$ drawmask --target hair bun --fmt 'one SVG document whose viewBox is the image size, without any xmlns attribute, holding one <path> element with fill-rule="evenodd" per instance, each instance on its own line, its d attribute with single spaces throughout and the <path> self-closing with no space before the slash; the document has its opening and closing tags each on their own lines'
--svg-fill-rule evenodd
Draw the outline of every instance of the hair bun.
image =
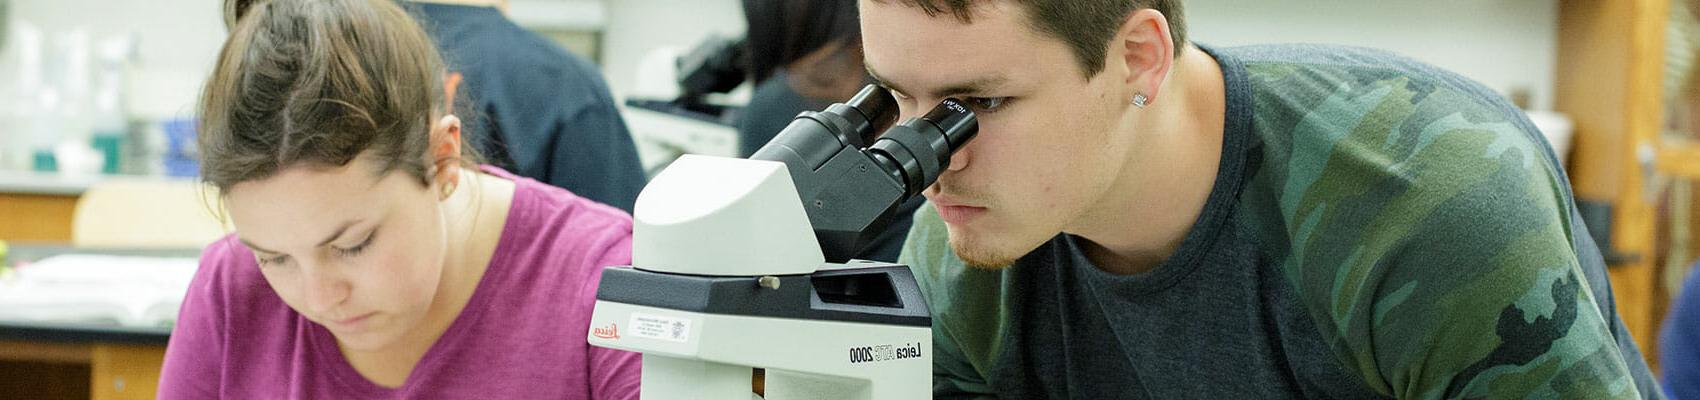
<svg viewBox="0 0 1700 400">
<path fill-rule="evenodd" d="M 268 0 L 225 0 L 223 3 L 223 19 L 225 27 L 229 30 L 233 30 L 240 17 L 247 15 L 248 11 L 254 6 L 270 1 Z"/>
</svg>

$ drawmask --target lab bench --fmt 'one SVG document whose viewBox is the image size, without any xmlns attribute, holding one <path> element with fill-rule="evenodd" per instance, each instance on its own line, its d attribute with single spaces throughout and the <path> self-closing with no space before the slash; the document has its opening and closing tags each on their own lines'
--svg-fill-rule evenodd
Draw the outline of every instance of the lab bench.
<svg viewBox="0 0 1700 400">
<path fill-rule="evenodd" d="M 151 399 L 156 396 L 158 379 L 171 329 L 167 327 L 148 327 L 37 322 L 0 320 L 0 398 L 61 399 Z M 95 249 L 13 242 L 6 257 L 8 264 L 33 261 L 60 254 L 92 254 L 157 257 L 195 257 L 199 251 L 194 249 Z"/>
</svg>

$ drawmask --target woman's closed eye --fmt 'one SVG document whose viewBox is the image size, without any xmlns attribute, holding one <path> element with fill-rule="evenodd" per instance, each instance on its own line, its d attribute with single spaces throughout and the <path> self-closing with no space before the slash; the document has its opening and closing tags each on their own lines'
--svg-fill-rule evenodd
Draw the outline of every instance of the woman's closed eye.
<svg viewBox="0 0 1700 400">
<path fill-rule="evenodd" d="M 345 257 L 353 257 L 359 255 L 371 245 L 376 236 L 375 232 L 368 234 L 367 238 L 362 241 L 358 244 L 346 248 L 340 247 L 336 247 L 334 248 L 338 255 Z"/>
<path fill-rule="evenodd" d="M 289 261 L 289 255 L 274 255 L 272 256 L 261 256 L 257 257 L 257 262 L 262 266 L 279 266 Z"/>
</svg>

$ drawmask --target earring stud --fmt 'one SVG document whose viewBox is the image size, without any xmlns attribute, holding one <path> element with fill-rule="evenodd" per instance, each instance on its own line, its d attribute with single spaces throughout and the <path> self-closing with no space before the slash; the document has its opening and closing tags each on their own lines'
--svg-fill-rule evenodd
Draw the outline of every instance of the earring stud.
<svg viewBox="0 0 1700 400">
<path fill-rule="evenodd" d="M 1144 108 L 1148 105 L 1149 97 L 1143 93 L 1136 93 L 1132 99 L 1131 104 L 1137 107 Z"/>
</svg>

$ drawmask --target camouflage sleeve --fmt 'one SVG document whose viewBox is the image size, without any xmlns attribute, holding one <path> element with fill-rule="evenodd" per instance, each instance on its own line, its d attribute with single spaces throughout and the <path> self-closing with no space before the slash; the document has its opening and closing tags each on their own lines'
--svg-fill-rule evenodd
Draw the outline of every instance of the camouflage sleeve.
<svg viewBox="0 0 1700 400">
<path fill-rule="evenodd" d="M 951 292 L 960 288 L 950 286 L 952 278 L 966 271 L 966 267 L 949 248 L 945 228 L 931 204 L 925 204 L 916 211 L 914 222 L 898 259 L 898 263 L 910 266 L 919 282 L 933 317 L 933 399 L 996 399 L 994 392 L 980 371 L 974 367 L 964 349 L 963 342 L 953 333 L 952 326 L 959 325 L 953 317 L 958 314 L 946 311 L 955 309 Z"/>
<path fill-rule="evenodd" d="M 1374 389 L 1396 398 L 1639 398 L 1637 386 L 1608 326 L 1615 316 L 1602 314 L 1572 244 L 1568 194 L 1556 166 L 1526 125 L 1506 117 L 1509 111 L 1476 95 L 1438 85 L 1395 79 L 1336 96 L 1295 129 L 1323 129 L 1337 132 L 1323 154 L 1316 162 L 1306 185 L 1287 194 L 1297 267 L 1288 271 L 1305 293 L 1308 305 L 1346 363 Z M 1315 126 L 1316 121 L 1356 121 L 1349 125 Z"/>
</svg>

